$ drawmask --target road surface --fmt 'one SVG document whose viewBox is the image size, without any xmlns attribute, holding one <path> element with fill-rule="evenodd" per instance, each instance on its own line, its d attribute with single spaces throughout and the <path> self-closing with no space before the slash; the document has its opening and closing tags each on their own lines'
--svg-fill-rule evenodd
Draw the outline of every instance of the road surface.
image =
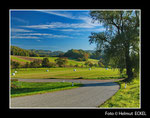
<svg viewBox="0 0 150 118">
<path fill-rule="evenodd" d="M 66 82 L 78 82 L 84 84 L 82 87 L 72 89 L 46 93 L 42 94 L 33 95 L 20 97 L 10 98 L 10 107 L 13 108 L 56 108 L 96 108 L 103 103 L 118 91 L 119 87 L 119 85 L 113 82 L 115 80 L 63 80 Z M 19 81 L 38 82 L 56 82 L 64 81 L 61 79 L 19 79 Z"/>
</svg>

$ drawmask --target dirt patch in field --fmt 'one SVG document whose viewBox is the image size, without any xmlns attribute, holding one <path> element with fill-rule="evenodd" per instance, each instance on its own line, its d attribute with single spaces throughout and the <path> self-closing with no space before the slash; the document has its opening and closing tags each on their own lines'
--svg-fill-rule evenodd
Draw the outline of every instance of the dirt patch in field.
<svg viewBox="0 0 150 118">
<path fill-rule="evenodd" d="M 35 60 L 40 60 L 42 63 L 42 60 L 40 59 L 36 59 L 31 57 L 21 56 L 13 56 L 24 60 L 26 60 L 31 62 Z M 12 61 L 14 61 L 18 62 L 22 65 L 26 64 L 26 62 L 15 60 L 17 59 L 13 59 L 11 58 Z"/>
<path fill-rule="evenodd" d="M 31 57 L 21 56 L 16 56 L 16 57 L 26 60 L 31 61 L 31 62 L 35 60 L 40 60 L 43 61 L 40 59 L 36 59 Z"/>
<path fill-rule="evenodd" d="M 15 59 L 11 59 L 11 61 L 19 62 L 22 66 L 23 64 L 24 66 L 25 62 L 19 61 Z"/>
</svg>

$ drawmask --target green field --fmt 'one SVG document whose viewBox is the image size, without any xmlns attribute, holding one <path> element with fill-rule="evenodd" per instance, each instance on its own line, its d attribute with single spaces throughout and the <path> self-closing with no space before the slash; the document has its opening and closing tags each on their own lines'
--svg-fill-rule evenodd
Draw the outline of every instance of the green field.
<svg viewBox="0 0 150 118">
<path fill-rule="evenodd" d="M 12 54 L 10 58 L 15 61 L 22 63 L 23 62 L 24 63 L 29 62 L 31 62 L 25 59 L 20 58 L 16 56 L 12 56 Z"/>
<path fill-rule="evenodd" d="M 140 81 L 139 77 L 135 78 L 134 78 L 132 82 L 128 83 L 127 84 L 127 85 L 125 89 L 125 82 L 121 81 L 116 83 L 119 83 L 120 84 L 120 88 L 118 92 L 103 104 L 100 106 L 98 107 L 105 108 L 112 108 L 110 107 L 117 108 L 140 108 L 140 95 L 139 97 L 140 91 Z"/>
<path fill-rule="evenodd" d="M 73 87 L 71 82 L 27 82 L 15 81 L 10 83 L 14 85 L 12 86 L 18 86 L 15 88 L 16 87 L 12 88 L 11 89 L 11 97 L 15 97 L 29 95 L 37 94 L 41 94 L 43 93 L 56 91 L 70 89 L 79 87 L 83 84 L 76 83 L 75 82 Z"/>
<path fill-rule="evenodd" d="M 23 78 L 28 79 L 26 78 L 33 79 L 49 79 L 47 78 L 51 79 L 49 78 L 64 79 L 76 79 L 80 78 L 85 79 L 105 79 L 120 78 L 120 74 L 118 69 L 112 70 L 114 69 L 110 69 L 106 70 L 105 68 L 92 68 L 90 71 L 89 68 L 19 68 L 21 69 L 17 69 L 17 72 L 15 76 L 12 76 L 12 73 L 14 73 L 15 69 L 11 69 L 11 77 L 16 78 Z M 49 72 L 46 72 L 46 70 L 49 70 Z M 76 71 L 72 71 L 75 69 L 76 69 Z"/>
<path fill-rule="evenodd" d="M 30 61 L 26 59 L 30 59 L 28 58 L 35 60 L 33 59 L 39 59 L 41 60 L 46 57 L 29 57 L 21 56 L 23 58 L 21 58 L 18 56 L 11 55 L 11 59 L 13 59 L 13 60 L 21 63 L 30 62 L 32 61 L 30 60 Z M 85 66 L 84 63 L 85 65 L 85 61 L 78 61 L 74 59 L 68 59 L 68 63 L 65 65 L 72 65 L 73 66 L 77 64 L 79 66 L 83 66 L 81 65 Z M 50 62 L 55 62 L 55 59 L 59 58 L 57 57 L 47 57 L 48 58 Z M 94 65 L 96 63 L 97 65 L 98 61 L 99 60 L 93 59 L 88 59 L 88 61 L 91 61 Z"/>
</svg>

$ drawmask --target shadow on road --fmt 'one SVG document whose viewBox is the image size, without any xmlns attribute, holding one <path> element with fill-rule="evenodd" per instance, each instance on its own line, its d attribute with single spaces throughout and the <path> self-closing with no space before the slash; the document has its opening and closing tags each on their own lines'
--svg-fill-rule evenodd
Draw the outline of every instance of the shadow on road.
<svg viewBox="0 0 150 118">
<path fill-rule="evenodd" d="M 114 86 L 118 85 L 118 84 L 111 82 L 106 82 L 102 83 L 88 83 L 83 85 L 82 87 L 88 87 L 93 86 L 91 87 L 96 86 Z"/>
</svg>

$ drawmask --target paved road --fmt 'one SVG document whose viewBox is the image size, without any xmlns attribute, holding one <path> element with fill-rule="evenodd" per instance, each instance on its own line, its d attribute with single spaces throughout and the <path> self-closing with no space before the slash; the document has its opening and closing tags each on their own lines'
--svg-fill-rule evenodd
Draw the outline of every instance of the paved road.
<svg viewBox="0 0 150 118">
<path fill-rule="evenodd" d="M 79 82 L 85 85 L 83 87 L 67 90 L 60 91 L 47 93 L 35 95 L 21 97 L 11 98 L 10 102 L 11 108 L 98 108 L 98 106 L 108 99 L 118 91 L 119 87 L 119 85 L 113 82 L 114 80 L 72 80 L 64 80 L 64 81 L 69 82 Z M 63 81 L 62 79 L 19 79 L 19 81 L 38 82 L 50 82 Z"/>
</svg>

